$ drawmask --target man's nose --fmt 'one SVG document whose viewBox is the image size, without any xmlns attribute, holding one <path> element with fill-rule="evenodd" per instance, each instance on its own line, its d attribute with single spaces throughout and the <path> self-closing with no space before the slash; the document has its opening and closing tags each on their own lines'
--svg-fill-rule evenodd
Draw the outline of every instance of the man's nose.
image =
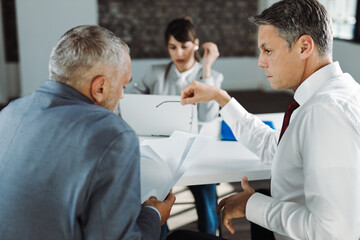
<svg viewBox="0 0 360 240">
<path fill-rule="evenodd" d="M 269 67 L 268 66 L 268 65 L 264 58 L 260 55 L 258 59 L 258 67 L 265 68 Z"/>
</svg>

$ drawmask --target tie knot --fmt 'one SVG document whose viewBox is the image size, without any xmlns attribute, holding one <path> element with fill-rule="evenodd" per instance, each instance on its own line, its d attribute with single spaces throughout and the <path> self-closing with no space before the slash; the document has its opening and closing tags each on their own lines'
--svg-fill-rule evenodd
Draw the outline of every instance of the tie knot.
<svg viewBox="0 0 360 240">
<path fill-rule="evenodd" d="M 289 105 L 287 109 L 287 112 L 293 113 L 292 112 L 299 107 L 299 105 L 294 98 L 291 103 Z"/>
</svg>

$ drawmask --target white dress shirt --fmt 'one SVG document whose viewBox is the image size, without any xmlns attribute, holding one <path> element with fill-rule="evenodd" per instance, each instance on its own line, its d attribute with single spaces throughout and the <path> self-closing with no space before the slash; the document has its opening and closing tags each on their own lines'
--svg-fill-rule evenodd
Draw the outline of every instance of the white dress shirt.
<svg viewBox="0 0 360 240">
<path fill-rule="evenodd" d="M 360 86 L 349 74 L 343 73 L 338 63 L 336 62 L 324 67 L 314 73 L 300 85 L 293 97 L 301 106 L 294 111 L 291 117 L 289 125 L 278 146 L 279 132 L 270 129 L 253 115 L 248 113 L 234 98 L 221 110 L 221 115 L 231 128 L 237 139 L 259 156 L 265 162 L 272 163 L 271 198 L 256 192 L 249 200 L 246 207 L 246 215 L 247 219 L 274 232 L 276 239 L 351 239 L 358 240 L 360 236 Z"/>
</svg>

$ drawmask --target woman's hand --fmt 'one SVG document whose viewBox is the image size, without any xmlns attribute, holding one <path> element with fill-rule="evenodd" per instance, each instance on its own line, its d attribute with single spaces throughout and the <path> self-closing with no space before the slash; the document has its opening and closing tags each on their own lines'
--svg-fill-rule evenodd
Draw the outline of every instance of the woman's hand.
<svg viewBox="0 0 360 240">
<path fill-rule="evenodd" d="M 213 64 L 219 56 L 220 54 L 218 50 L 218 48 L 216 44 L 211 42 L 207 42 L 202 45 L 202 46 L 204 50 L 204 55 L 202 60 L 203 62 L 203 73 L 202 78 L 207 78 L 211 76 L 211 68 Z"/>
</svg>

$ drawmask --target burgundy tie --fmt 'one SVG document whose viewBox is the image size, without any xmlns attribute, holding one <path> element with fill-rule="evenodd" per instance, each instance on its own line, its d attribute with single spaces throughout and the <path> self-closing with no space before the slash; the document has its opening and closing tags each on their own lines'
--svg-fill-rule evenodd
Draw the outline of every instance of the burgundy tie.
<svg viewBox="0 0 360 240">
<path fill-rule="evenodd" d="M 283 123 L 279 139 L 279 143 L 281 139 L 289 124 L 291 115 L 295 109 L 296 109 L 300 106 L 299 105 L 294 98 L 289 106 L 288 106 L 284 116 Z"/>
</svg>

